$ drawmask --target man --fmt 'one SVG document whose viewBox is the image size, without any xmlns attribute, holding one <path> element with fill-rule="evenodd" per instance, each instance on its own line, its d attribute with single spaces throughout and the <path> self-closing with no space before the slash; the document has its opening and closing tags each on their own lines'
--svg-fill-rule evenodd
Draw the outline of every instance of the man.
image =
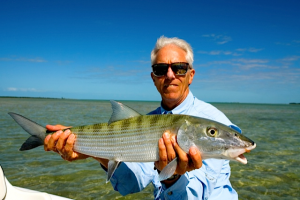
<svg viewBox="0 0 300 200">
<path fill-rule="evenodd" d="M 187 154 L 179 147 L 174 136 L 166 131 L 158 142 L 160 160 L 154 163 L 121 163 L 110 180 L 115 190 L 119 191 L 123 195 L 141 191 L 151 182 L 154 187 L 154 199 L 238 199 L 237 194 L 229 182 L 230 170 L 229 161 L 217 159 L 208 159 L 202 161 L 200 153 L 196 147 L 192 147 Z M 167 38 L 162 36 L 158 39 L 155 47 L 151 53 L 152 70 L 151 77 L 162 99 L 161 106 L 148 114 L 186 114 L 215 120 L 239 130 L 239 128 L 232 124 L 224 114 L 211 105 L 197 99 L 189 90 L 189 86 L 192 82 L 195 74 L 193 67 L 193 53 L 189 44 L 183 40 L 176 38 Z M 67 128 L 59 125 L 55 126 L 47 125 L 47 128 L 52 131 L 58 130 L 55 134 L 47 136 L 45 140 L 45 150 L 58 152 L 63 159 L 71 161 L 89 157 L 73 151 L 73 145 L 75 141 L 75 137 L 68 129 L 64 132 L 59 130 Z M 178 164 L 174 175 L 165 181 L 159 182 L 158 177 L 158 173 L 177 156 L 178 158 Z M 108 160 L 100 158 L 93 158 L 101 163 L 102 168 L 107 169 L 108 165 Z"/>
</svg>

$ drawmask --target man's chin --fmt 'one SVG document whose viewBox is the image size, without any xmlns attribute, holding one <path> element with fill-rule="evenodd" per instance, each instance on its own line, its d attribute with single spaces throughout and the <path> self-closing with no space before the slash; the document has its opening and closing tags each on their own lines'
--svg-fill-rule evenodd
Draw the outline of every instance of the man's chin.
<svg viewBox="0 0 300 200">
<path fill-rule="evenodd" d="M 164 89 L 162 93 L 160 93 L 163 101 L 166 103 L 171 102 L 169 103 L 174 102 L 172 103 L 177 102 L 181 102 L 185 99 L 188 94 L 188 89 L 187 91 L 183 93 L 178 90 L 178 87 L 177 90 L 171 90 L 169 89 L 165 90 Z"/>
<path fill-rule="evenodd" d="M 162 99 L 168 102 L 174 102 L 178 101 L 179 97 L 178 94 L 174 93 L 165 93 L 162 95 Z"/>
<path fill-rule="evenodd" d="M 163 94 L 166 95 L 170 95 L 175 96 L 173 95 L 178 95 L 179 91 L 179 90 L 178 86 L 171 86 L 167 87 L 164 87 L 163 90 Z"/>
</svg>

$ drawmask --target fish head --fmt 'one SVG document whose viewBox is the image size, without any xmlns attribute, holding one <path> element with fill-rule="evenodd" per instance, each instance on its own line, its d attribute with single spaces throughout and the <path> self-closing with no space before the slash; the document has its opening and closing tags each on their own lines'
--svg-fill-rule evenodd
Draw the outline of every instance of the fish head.
<svg viewBox="0 0 300 200">
<path fill-rule="evenodd" d="M 249 152 L 256 147 L 256 144 L 250 139 L 233 129 L 221 123 L 206 119 L 193 117 L 189 119 L 185 119 L 185 122 L 181 126 L 178 131 L 177 140 L 179 145 L 185 152 L 189 152 L 190 147 L 195 146 L 199 149 L 201 153 L 202 159 L 213 158 L 235 160 L 244 164 L 246 164 L 247 160 L 242 153 Z"/>
</svg>

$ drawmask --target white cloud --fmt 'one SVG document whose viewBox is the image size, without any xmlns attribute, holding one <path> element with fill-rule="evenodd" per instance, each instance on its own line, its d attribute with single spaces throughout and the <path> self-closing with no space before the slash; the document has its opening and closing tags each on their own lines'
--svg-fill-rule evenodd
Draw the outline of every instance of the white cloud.
<svg viewBox="0 0 300 200">
<path fill-rule="evenodd" d="M 232 40 L 231 37 L 223 35 L 211 34 L 206 34 L 201 36 L 204 37 L 212 38 L 216 43 L 221 45 L 227 43 Z"/>
<path fill-rule="evenodd" d="M 236 51 L 245 52 L 251 52 L 255 53 L 264 50 L 262 49 L 257 49 L 252 47 L 250 48 L 242 48 L 236 49 Z"/>
<path fill-rule="evenodd" d="M 199 65 L 200 66 L 208 67 L 218 65 L 227 65 L 235 67 L 238 67 L 238 69 L 245 70 L 249 70 L 255 68 L 260 69 L 258 68 L 273 69 L 277 69 L 281 67 L 277 66 L 276 66 L 268 64 L 270 61 L 266 59 L 248 59 L 243 58 L 239 59 L 235 59 L 220 61 L 214 61 Z"/>
<path fill-rule="evenodd" d="M 226 60 L 222 61 L 214 61 L 208 62 L 204 64 L 200 64 L 196 66 L 205 67 L 209 67 L 213 65 L 222 65 L 229 64 L 233 63 L 229 60 Z"/>
<path fill-rule="evenodd" d="M 33 88 L 20 88 L 10 87 L 6 89 L 5 90 L 5 91 L 16 92 L 39 92 L 37 89 Z"/>
<path fill-rule="evenodd" d="M 282 81 L 286 82 L 290 82 L 293 81 L 289 78 L 297 75 L 299 78 L 299 73 L 298 75 L 292 72 L 284 71 L 279 71 L 275 72 L 263 72 L 247 74 L 239 74 L 231 75 L 230 78 L 237 80 L 243 81 L 248 80 L 277 80 L 277 83 Z M 284 81 L 283 77 L 285 77 L 285 81 Z"/>
<path fill-rule="evenodd" d="M 0 58 L 0 61 L 14 61 L 29 62 L 37 62 L 35 63 L 48 62 L 42 58 L 27 58 L 21 57 L 19 58 Z"/>
<path fill-rule="evenodd" d="M 284 62 L 289 62 L 298 60 L 300 57 L 300 56 L 291 56 L 281 59 L 280 59 L 277 61 Z"/>
<path fill-rule="evenodd" d="M 215 83 L 219 86 L 226 86 L 219 83 L 226 83 L 230 84 L 234 83 L 234 87 L 239 87 L 235 83 L 250 85 L 256 84 L 260 81 L 267 82 L 271 84 L 291 84 L 300 88 L 300 69 L 286 69 L 277 67 L 279 68 L 268 70 L 247 70 L 246 74 L 245 71 L 237 70 L 233 68 L 224 68 L 215 70 L 211 70 L 201 77 L 202 78 L 197 78 L 196 82 L 206 82 Z M 210 77 L 218 77 L 217 80 Z M 264 87 L 264 85 L 259 85 L 259 87 Z"/>
<path fill-rule="evenodd" d="M 235 51 L 220 50 L 204 51 L 199 51 L 197 52 L 201 54 L 214 55 L 225 55 L 240 56 L 243 54 L 241 53 L 248 52 L 255 53 L 260 51 L 264 49 L 258 49 L 254 48 L 250 47 L 252 48 L 240 48 L 235 50 Z"/>
<path fill-rule="evenodd" d="M 290 43 L 285 43 L 279 42 L 275 42 L 276 45 L 281 45 L 290 46 L 292 44 Z"/>
<path fill-rule="evenodd" d="M 11 61 L 13 59 L 9 58 L 0 58 L 0 61 Z"/>
<path fill-rule="evenodd" d="M 300 59 L 300 56 L 290 56 L 280 59 L 278 59 L 277 62 L 282 64 L 287 68 L 292 65 L 294 61 L 296 61 Z"/>
<path fill-rule="evenodd" d="M 11 87 L 9 88 L 7 88 L 6 91 L 17 91 L 19 89 Z"/>
<path fill-rule="evenodd" d="M 266 59 L 246 59 L 242 58 L 240 59 L 232 59 L 232 61 L 235 61 L 245 63 L 267 63 L 270 61 Z"/>
<path fill-rule="evenodd" d="M 254 68 L 260 68 L 275 69 L 280 67 L 274 66 L 263 64 L 253 63 L 249 64 L 251 63 L 244 64 L 240 63 L 234 63 L 236 64 L 231 64 L 237 66 L 241 69 L 248 70 Z"/>
<path fill-rule="evenodd" d="M 248 51 L 251 52 L 255 52 L 255 53 L 263 50 L 263 49 L 249 48 Z"/>
<path fill-rule="evenodd" d="M 17 61 L 32 62 L 39 62 L 37 63 L 43 62 L 47 62 L 47 61 L 41 58 L 32 58 L 34 59 L 30 58 L 20 58 L 15 60 L 17 60 Z"/>
<path fill-rule="evenodd" d="M 299 45 L 300 44 L 300 40 L 294 40 L 290 42 L 275 42 L 276 45 L 281 45 L 288 46 L 295 45 Z"/>
<path fill-rule="evenodd" d="M 234 52 L 228 51 L 218 50 L 214 50 L 212 51 L 199 51 L 197 52 L 201 54 L 214 55 L 229 55 L 238 56 L 242 54 L 238 54 Z"/>
</svg>

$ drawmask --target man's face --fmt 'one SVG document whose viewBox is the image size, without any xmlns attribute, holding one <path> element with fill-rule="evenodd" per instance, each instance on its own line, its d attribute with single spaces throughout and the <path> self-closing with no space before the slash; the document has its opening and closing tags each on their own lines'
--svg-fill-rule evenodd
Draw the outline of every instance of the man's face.
<svg viewBox="0 0 300 200">
<path fill-rule="evenodd" d="M 161 95 L 163 104 L 166 108 L 172 109 L 180 104 L 187 96 L 189 92 L 189 84 L 191 84 L 195 73 L 194 69 L 188 70 L 186 74 L 182 76 L 175 75 L 170 66 L 166 75 L 161 77 L 155 77 L 151 72 L 151 76 L 158 91 Z M 168 63 L 168 64 L 176 62 L 187 62 L 186 57 L 186 52 L 182 49 L 176 46 L 171 44 L 164 47 L 158 51 L 156 61 L 155 63 Z"/>
</svg>

